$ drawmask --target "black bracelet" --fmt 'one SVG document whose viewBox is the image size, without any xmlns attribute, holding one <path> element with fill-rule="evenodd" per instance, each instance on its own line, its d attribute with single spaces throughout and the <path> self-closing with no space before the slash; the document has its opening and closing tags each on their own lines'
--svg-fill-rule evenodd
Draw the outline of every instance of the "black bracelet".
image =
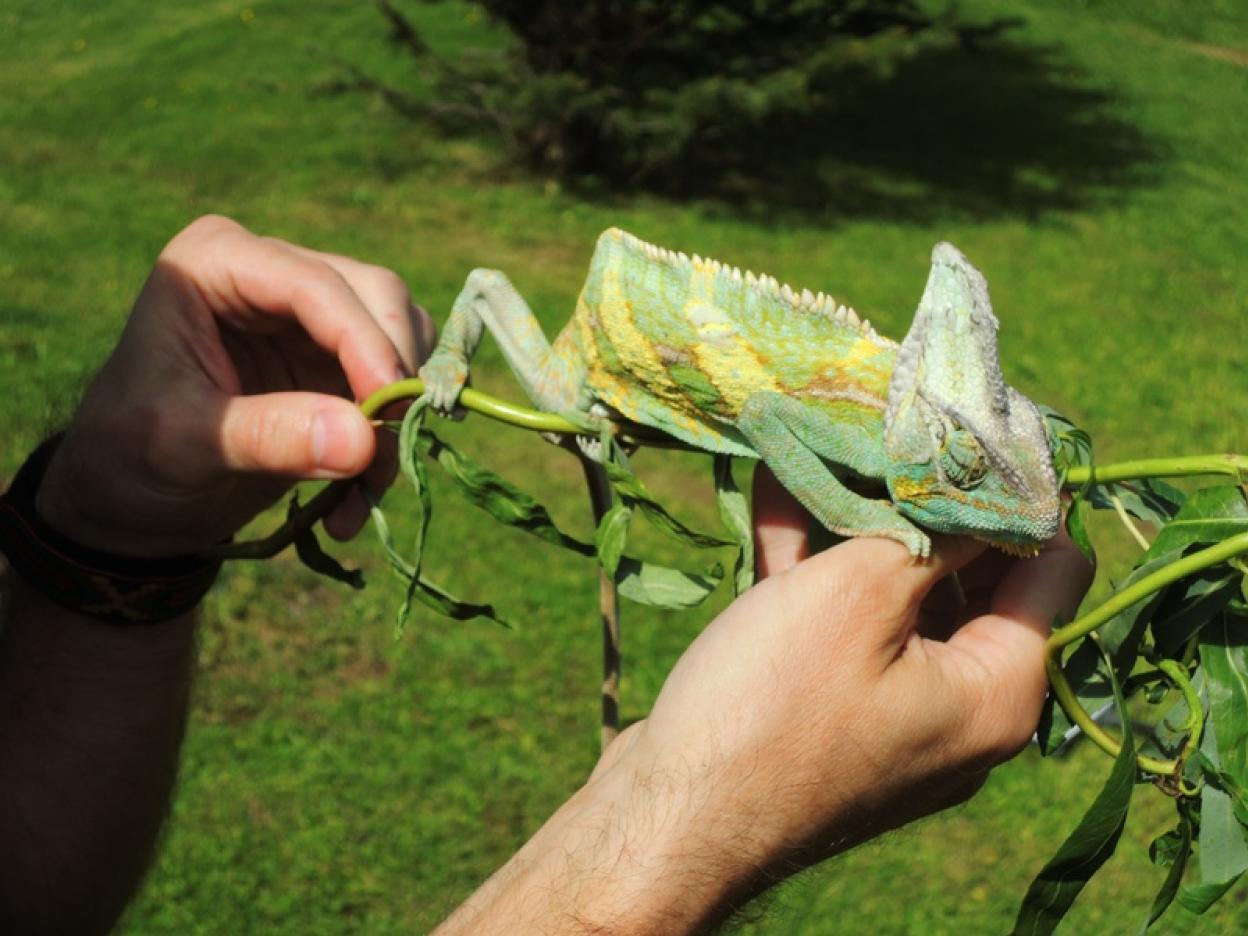
<svg viewBox="0 0 1248 936">
<path fill-rule="evenodd" d="M 42 444 L 27 460 L 0 501 L 0 550 L 27 584 L 63 607 L 114 625 L 147 625 L 169 620 L 194 608 L 210 588 L 222 563 L 192 555 L 156 558 L 140 558 L 115 555 L 83 546 L 52 529 L 36 512 L 35 501 L 39 486 L 62 437 L 57 435 Z"/>
</svg>

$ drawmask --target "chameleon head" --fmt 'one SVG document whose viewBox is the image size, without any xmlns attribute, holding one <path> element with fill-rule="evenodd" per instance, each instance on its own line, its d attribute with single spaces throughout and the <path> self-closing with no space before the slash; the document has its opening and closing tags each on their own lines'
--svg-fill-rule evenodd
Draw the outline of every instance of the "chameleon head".
<svg viewBox="0 0 1248 936">
<path fill-rule="evenodd" d="M 971 535 L 1015 554 L 1030 554 L 1057 532 L 1060 519 L 1059 492 L 1045 422 L 1033 402 L 1004 383 L 998 360 L 997 327 L 984 278 L 954 246 L 940 242 L 933 251 L 931 272 L 910 331 L 900 347 L 890 382 L 885 418 L 885 447 L 889 463 L 886 479 L 891 498 L 901 513 L 923 527 L 945 533 Z"/>
</svg>

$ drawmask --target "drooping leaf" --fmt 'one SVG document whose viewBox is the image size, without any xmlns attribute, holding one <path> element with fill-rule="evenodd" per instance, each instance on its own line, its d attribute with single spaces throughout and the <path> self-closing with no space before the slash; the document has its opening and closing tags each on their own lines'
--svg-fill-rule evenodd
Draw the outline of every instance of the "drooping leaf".
<svg viewBox="0 0 1248 936">
<path fill-rule="evenodd" d="M 732 541 L 694 530 L 679 520 L 657 501 L 622 459 L 614 460 L 604 458 L 603 465 L 617 496 L 623 501 L 637 508 L 658 528 L 683 544 L 704 548 L 735 545 Z"/>
<path fill-rule="evenodd" d="M 732 456 L 724 454 L 715 454 L 713 462 L 713 468 L 717 502 L 721 520 L 738 544 L 738 551 L 734 567 L 734 594 L 740 595 L 754 584 L 755 572 L 755 550 L 752 520 L 749 506 L 744 495 L 737 486 L 732 474 Z"/>
<path fill-rule="evenodd" d="M 1123 731 L 1120 750 L 1103 787 L 1074 830 L 1032 882 L 1022 903 L 1013 931 L 1013 936 L 1039 936 L 1053 932 L 1090 878 L 1113 853 L 1124 828 L 1136 775 L 1135 747 L 1131 731 Z M 1119 685 L 1114 679 L 1112 689 L 1122 723 L 1130 724 Z"/>
<path fill-rule="evenodd" d="M 400 469 L 417 495 L 417 530 L 411 561 L 414 567 L 413 580 L 419 576 L 428 528 L 432 513 L 432 503 L 424 465 L 419 456 L 419 439 L 428 403 L 422 398 L 407 409 L 402 423 L 398 441 Z"/>
<path fill-rule="evenodd" d="M 501 523 L 520 529 L 544 541 L 586 556 L 595 555 L 594 546 L 566 534 L 555 524 L 548 511 L 541 503 L 494 472 L 471 459 L 428 430 L 421 432 L 420 443 L 422 450 L 440 465 L 466 498 Z"/>
<path fill-rule="evenodd" d="M 1177 896 L 1192 849 L 1192 820 L 1184 801 L 1179 800 L 1179 819 L 1176 828 L 1156 838 L 1150 847 L 1150 859 L 1156 864 L 1170 868 L 1150 908 L 1149 914 L 1140 931 L 1142 936 L 1159 920 Z"/>
<path fill-rule="evenodd" d="M 294 538 L 294 544 L 298 558 L 305 566 L 318 573 L 348 585 L 355 589 L 362 589 L 365 585 L 362 570 L 346 568 L 336 559 L 324 551 L 316 535 L 314 527 L 309 527 Z M 293 517 L 299 510 L 298 494 L 293 494 L 288 509 L 288 518 Z"/>
<path fill-rule="evenodd" d="M 717 564 L 701 574 L 640 561 L 624 555 L 620 560 L 615 572 L 615 580 L 621 596 L 640 604 L 663 609 L 681 609 L 695 607 L 708 597 L 723 581 L 723 567 Z"/>
<path fill-rule="evenodd" d="M 374 528 L 389 563 L 398 577 L 402 579 L 407 587 L 405 599 L 396 616 L 395 631 L 396 637 L 401 636 L 410 612 L 412 599 L 418 600 L 444 616 L 459 620 L 484 617 L 506 627 L 511 626 L 498 615 L 491 605 L 463 602 L 439 587 L 421 577 L 415 565 L 403 557 L 396 548 L 384 514 L 374 498 L 370 498 L 370 512 Z"/>
</svg>

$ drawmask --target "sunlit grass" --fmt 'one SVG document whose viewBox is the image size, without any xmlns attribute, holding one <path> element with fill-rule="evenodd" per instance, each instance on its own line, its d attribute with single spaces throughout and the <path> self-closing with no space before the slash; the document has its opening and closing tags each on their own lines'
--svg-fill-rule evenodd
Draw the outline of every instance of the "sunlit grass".
<svg viewBox="0 0 1248 936">
<path fill-rule="evenodd" d="M 1017 42 L 1050 50 L 1042 79 L 1097 93 L 1096 113 L 1139 134 L 1141 171 L 1089 181 L 1076 166 L 1099 142 L 1072 132 L 1046 171 L 1079 187 L 1075 204 L 1018 206 L 990 172 L 971 206 L 910 179 L 902 188 L 941 207 L 936 213 L 826 205 L 816 212 L 743 217 L 722 205 L 675 205 L 647 198 L 587 201 L 502 167 L 487 145 L 440 142 L 363 97 L 324 95 L 332 52 L 396 78 L 405 72 L 371 6 L 316 2 L 47 4 L 20 0 L 0 12 L 0 469 L 8 475 L 102 361 L 161 243 L 197 214 L 216 210 L 262 231 L 395 267 L 439 319 L 472 267 L 504 268 L 553 334 L 570 313 L 597 232 L 614 223 L 662 244 L 710 255 L 848 300 L 888 334 L 906 329 L 935 240 L 953 240 L 988 274 L 999 316 L 1006 375 L 1025 392 L 1071 414 L 1113 458 L 1247 448 L 1248 370 L 1243 354 L 1248 290 L 1248 69 L 1190 44 L 1248 49 L 1248 33 L 1216 2 L 1194 15 L 1178 4 L 1028 4 Z M 371 586 L 358 595 L 312 577 L 291 561 L 230 567 L 207 606 L 195 707 L 178 798 L 164 851 L 123 933 L 405 933 L 429 927 L 520 844 L 583 778 L 595 759 L 599 650 L 591 566 L 490 524 L 436 479 L 435 515 L 427 572 L 466 597 L 493 600 L 519 625 L 513 633 L 482 623 L 454 624 L 419 612 L 401 643 L 390 639 L 397 594 L 369 534 L 346 552 L 366 568 Z M 1085 749 L 1067 761 L 1043 762 L 1031 752 L 998 772 L 974 803 L 830 863 L 787 888 L 750 932 L 858 934 L 1006 932 L 1027 882 L 1072 826 L 1109 762 Z M 1121 852 L 1087 890 L 1065 932 L 1134 933 L 1163 874 L 1148 864 L 1144 847 L 1168 822 L 1162 797 L 1142 789 Z M 457 444 L 551 505 L 561 523 L 585 536 L 588 516 L 576 464 L 535 438 L 470 422 L 444 430 Z M 667 615 L 626 608 L 624 715 L 643 716 L 666 669 L 714 610 Z M 700 459 L 645 453 L 636 462 L 648 484 L 705 527 L 713 523 L 708 467 Z M 995 141 L 1030 129 L 1034 101 L 1012 100 L 997 124 L 957 129 L 991 169 Z M 409 5 L 438 43 L 452 47 L 481 30 L 456 6 Z M 1175 911 L 1166 932 L 1221 934 L 1248 927 L 1240 890 L 1200 923 Z M 497 351 L 486 345 L 474 381 L 482 389 L 517 398 Z M 670 546 L 651 536 L 641 545 L 661 557 Z"/>
</svg>

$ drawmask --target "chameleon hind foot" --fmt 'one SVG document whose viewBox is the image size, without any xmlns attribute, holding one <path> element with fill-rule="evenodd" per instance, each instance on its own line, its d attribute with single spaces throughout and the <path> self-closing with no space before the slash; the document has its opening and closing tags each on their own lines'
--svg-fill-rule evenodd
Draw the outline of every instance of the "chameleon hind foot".
<svg viewBox="0 0 1248 936">
<path fill-rule="evenodd" d="M 463 412 L 457 405 L 460 394 L 467 381 L 468 373 L 467 364 L 454 356 L 438 349 L 418 371 L 418 376 L 424 384 L 424 396 L 428 401 L 430 406 L 441 416 L 451 418 L 462 418 Z"/>
</svg>

